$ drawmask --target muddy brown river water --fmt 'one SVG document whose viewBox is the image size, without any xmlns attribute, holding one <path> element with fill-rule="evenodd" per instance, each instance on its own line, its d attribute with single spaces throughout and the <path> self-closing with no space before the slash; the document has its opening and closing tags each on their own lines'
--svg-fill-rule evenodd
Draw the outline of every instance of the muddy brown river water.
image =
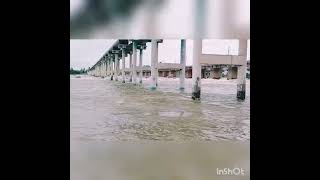
<svg viewBox="0 0 320 180">
<path fill-rule="evenodd" d="M 250 109 L 250 80 L 247 80 L 247 93 L 245 101 L 237 101 L 236 96 L 236 80 L 219 79 L 221 80 L 202 79 L 202 91 L 201 102 L 195 102 L 191 100 L 191 79 L 186 79 L 186 88 L 184 92 L 178 91 L 179 79 L 159 78 L 159 88 L 155 91 L 149 90 L 149 79 L 143 79 L 143 86 L 135 86 L 129 83 L 124 84 L 119 81 L 117 82 L 95 77 L 85 76 L 78 78 L 70 75 L 70 119 L 71 179 L 151 179 L 249 179 Z M 246 172 L 246 176 L 217 176 L 215 168 L 227 168 L 242 167 Z"/>
</svg>

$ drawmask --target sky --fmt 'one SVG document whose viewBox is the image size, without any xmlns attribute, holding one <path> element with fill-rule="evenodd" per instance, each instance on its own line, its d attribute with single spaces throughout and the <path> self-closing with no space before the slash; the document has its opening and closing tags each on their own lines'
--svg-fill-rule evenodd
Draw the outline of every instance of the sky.
<svg viewBox="0 0 320 180">
<path fill-rule="evenodd" d="M 205 8 L 197 11 L 198 0 L 146 0 L 135 4 L 128 15 L 120 16 L 121 8 L 117 8 L 113 11 L 108 9 L 112 6 L 104 3 L 95 10 L 88 9 L 85 5 L 89 2 L 98 2 L 98 0 L 92 1 L 88 0 L 70 0 L 70 11 L 71 17 L 75 17 L 83 12 L 91 13 L 91 16 L 86 16 L 96 20 L 98 19 L 102 20 L 96 23 L 82 22 L 84 26 L 88 27 L 87 30 L 82 31 L 81 35 L 72 34 L 71 38 L 93 39 L 120 38 L 135 38 L 135 39 L 149 37 L 178 39 L 181 38 L 192 39 L 194 34 L 201 32 L 205 34 L 204 37 L 215 39 L 250 39 L 250 0 L 207 0 L 205 4 Z M 102 15 L 105 10 L 111 19 L 108 24 L 103 24 L 104 19 Z M 99 0 L 108 2 L 112 4 L 117 4 L 117 1 L 121 5 L 120 1 L 114 0 Z M 163 2 L 155 5 L 150 2 Z"/>
<path fill-rule="evenodd" d="M 78 69 L 92 67 L 101 57 L 112 45 L 116 40 L 114 39 L 98 39 L 100 40 L 92 39 L 93 40 L 86 39 L 82 40 L 78 39 L 70 39 L 70 66 L 74 69 Z M 203 48 L 202 50 L 204 54 L 220 54 L 224 55 L 228 54 L 236 55 L 238 48 L 238 44 L 237 40 L 225 40 L 211 39 L 209 40 L 203 40 Z M 163 43 L 159 43 L 158 56 L 158 62 L 167 63 L 180 63 L 180 40 L 168 40 L 164 39 Z M 187 40 L 186 49 L 186 65 L 188 66 L 192 65 L 192 40 Z M 143 52 L 143 65 L 151 65 L 151 43 L 147 43 L 147 48 Z M 126 67 L 128 67 L 129 57 L 126 57 Z M 250 53 L 249 48 L 250 43 L 248 43 L 248 53 Z M 137 59 L 139 59 L 139 53 L 137 53 Z M 138 61 L 136 65 L 139 65 Z"/>
<path fill-rule="evenodd" d="M 110 47 L 116 39 L 104 39 L 111 38 L 125 37 L 119 36 L 118 32 L 122 32 L 122 35 L 126 35 L 133 39 L 136 37 L 145 37 L 145 28 L 150 26 L 149 15 L 153 15 L 152 22 L 157 30 L 157 34 L 166 38 L 163 42 L 159 44 L 158 62 L 175 63 L 179 63 L 180 59 L 180 41 L 172 38 L 182 38 L 189 37 L 193 28 L 192 21 L 194 13 L 193 10 L 195 0 L 167 0 L 155 11 L 147 11 L 151 9 L 143 6 L 129 17 L 128 21 L 123 21 L 122 24 L 113 24 L 107 27 L 102 26 L 102 30 L 97 30 L 92 37 L 93 39 L 70 39 L 70 67 L 76 69 L 92 67 Z M 226 6 L 225 5 L 226 0 L 210 0 L 207 5 L 208 11 L 206 18 L 206 28 L 212 39 L 203 41 L 203 53 L 210 54 L 232 54 L 236 55 L 237 49 L 237 40 L 220 40 L 216 38 L 233 38 L 239 34 L 233 32 L 240 32 L 241 36 L 248 33 L 250 24 L 250 0 L 234 0 Z M 86 0 L 70 0 L 70 10 L 71 16 L 80 11 Z M 186 55 L 186 66 L 192 65 L 192 40 L 187 40 Z M 143 53 L 143 65 L 150 65 L 151 59 L 151 43 L 147 43 L 147 48 Z M 250 40 L 248 46 L 248 59 L 250 59 Z M 129 57 L 126 57 L 126 67 L 128 67 Z M 227 6 L 231 8 L 226 9 Z M 138 57 L 139 60 L 139 52 Z"/>
<path fill-rule="evenodd" d="M 77 69 L 86 68 L 90 67 L 96 63 L 101 57 L 110 47 L 115 40 L 77 40 L 73 39 L 71 40 L 70 41 L 70 67 Z"/>
</svg>

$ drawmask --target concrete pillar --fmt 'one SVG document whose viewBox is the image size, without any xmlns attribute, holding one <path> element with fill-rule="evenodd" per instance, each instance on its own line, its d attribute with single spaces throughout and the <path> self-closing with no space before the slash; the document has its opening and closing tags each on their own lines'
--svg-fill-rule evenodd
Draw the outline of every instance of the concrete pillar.
<svg viewBox="0 0 320 180">
<path fill-rule="evenodd" d="M 102 63 L 101 61 L 99 66 L 100 72 L 100 77 L 104 76 L 103 75 L 103 72 Z"/>
<path fill-rule="evenodd" d="M 125 83 L 125 49 L 122 49 L 122 83 Z"/>
<path fill-rule="evenodd" d="M 104 77 L 104 63 L 105 62 L 101 61 L 101 77 Z"/>
<path fill-rule="evenodd" d="M 114 58 L 111 58 L 111 75 L 110 80 L 113 80 L 114 78 L 114 61 L 113 63 Z"/>
<path fill-rule="evenodd" d="M 237 80 L 238 78 L 237 87 L 237 98 L 241 100 L 244 100 L 245 99 L 246 83 L 246 65 L 242 65 L 244 66 L 239 66 L 238 72 L 238 76 Z"/>
<path fill-rule="evenodd" d="M 142 84 L 142 80 L 143 74 L 142 76 L 143 72 L 142 68 L 143 66 L 142 67 L 143 54 L 143 50 L 141 47 L 140 51 L 139 62 L 140 71 L 139 76 L 139 83 Z"/>
<path fill-rule="evenodd" d="M 130 70 L 129 77 L 129 82 L 132 82 L 132 54 L 130 51 L 129 58 L 129 66 Z"/>
<path fill-rule="evenodd" d="M 133 41 L 133 49 L 132 47 L 133 51 L 133 60 L 132 71 L 133 75 L 132 73 L 132 78 L 133 84 L 136 84 L 137 82 L 137 74 L 136 70 L 137 54 L 137 45 L 136 41 Z"/>
<path fill-rule="evenodd" d="M 109 61 L 110 60 L 106 59 L 106 75 L 109 76 Z"/>
<path fill-rule="evenodd" d="M 192 99 L 195 100 L 200 100 L 201 92 L 201 68 L 200 59 L 202 52 L 202 40 L 199 38 L 197 38 L 193 40 L 193 56 L 192 75 Z"/>
<path fill-rule="evenodd" d="M 115 54 L 115 69 L 114 73 L 115 71 L 114 76 L 115 81 L 118 81 L 118 65 L 119 63 L 118 58 L 118 54 Z"/>
<path fill-rule="evenodd" d="M 182 68 L 179 74 L 180 76 L 180 85 L 179 89 L 181 90 L 185 89 L 185 74 L 186 58 L 186 40 L 184 39 L 182 39 L 181 42 L 180 60 L 180 64 L 182 65 Z"/>
<path fill-rule="evenodd" d="M 240 40 L 239 41 L 239 56 L 244 56 L 245 58 L 243 59 L 245 59 L 241 66 L 238 67 L 238 74 L 237 81 L 238 79 L 237 86 L 237 98 L 241 100 L 244 100 L 246 95 L 245 93 L 246 91 L 246 77 L 247 63 L 246 58 L 247 60 L 247 40 L 242 39 Z"/>
<path fill-rule="evenodd" d="M 105 58 L 104 63 L 104 75 L 106 78 L 107 74 L 107 62 Z"/>
<path fill-rule="evenodd" d="M 117 76 L 119 80 L 120 70 L 120 59 L 118 54 L 117 68 Z"/>
<path fill-rule="evenodd" d="M 101 61 L 101 77 L 104 77 L 104 63 L 105 62 Z"/>
<path fill-rule="evenodd" d="M 112 74 L 112 58 L 110 56 L 109 61 L 109 75 L 111 78 Z"/>
<path fill-rule="evenodd" d="M 102 62 L 100 62 L 99 67 L 99 74 L 100 72 L 99 76 L 102 77 L 103 73 L 102 72 L 103 68 L 102 67 Z"/>
<path fill-rule="evenodd" d="M 106 69 L 104 68 L 106 68 L 104 60 L 103 59 L 102 66 L 102 71 L 103 77 L 105 77 L 105 73 Z"/>
<path fill-rule="evenodd" d="M 111 76 L 112 72 L 112 66 L 111 59 L 110 57 L 108 61 L 109 63 L 109 76 Z"/>
<path fill-rule="evenodd" d="M 103 77 L 103 63 L 101 61 L 100 66 L 100 77 Z"/>
<path fill-rule="evenodd" d="M 193 55 L 192 76 L 192 99 L 195 100 L 200 100 L 201 94 L 201 68 L 200 59 L 202 52 L 202 39 L 206 33 L 205 30 L 207 29 L 206 26 L 206 20 L 207 13 L 206 9 L 207 5 L 207 1 L 205 0 L 197 0 L 199 1 L 194 1 L 195 3 L 195 10 L 193 34 L 194 39 L 193 40 Z"/>
<path fill-rule="evenodd" d="M 106 73 L 106 67 L 104 59 L 102 64 L 103 72 L 103 77 L 105 77 Z"/>
<path fill-rule="evenodd" d="M 112 75 L 113 72 L 113 60 L 111 56 L 109 60 L 110 66 L 110 78 L 113 74 Z"/>
<path fill-rule="evenodd" d="M 157 68 L 158 64 L 158 44 L 157 40 L 153 39 L 151 42 L 151 82 L 152 80 L 151 85 L 151 89 L 156 89 L 158 85 L 158 66 Z"/>
</svg>

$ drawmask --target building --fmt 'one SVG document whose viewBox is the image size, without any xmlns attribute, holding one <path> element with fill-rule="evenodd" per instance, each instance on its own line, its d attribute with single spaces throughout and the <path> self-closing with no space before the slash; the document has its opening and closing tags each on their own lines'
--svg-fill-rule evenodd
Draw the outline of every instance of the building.
<svg viewBox="0 0 320 180">
<path fill-rule="evenodd" d="M 205 66 L 205 64 L 202 68 L 201 73 L 202 73 L 201 77 L 204 79 L 220 79 L 221 77 L 225 77 L 228 79 L 237 79 L 238 70 L 238 66 L 234 66 L 230 67 L 230 65 L 209 65 Z M 176 63 L 159 63 L 158 66 L 158 76 L 161 77 L 174 78 L 178 78 L 180 75 L 180 64 Z M 148 64 L 142 67 L 142 69 L 143 77 L 147 78 L 151 76 L 151 68 Z M 192 78 L 192 66 L 186 66 L 185 69 L 185 78 Z M 247 78 L 250 78 L 250 62 L 248 62 Z M 126 76 L 130 76 L 130 69 L 125 69 L 125 74 Z M 139 67 L 137 67 L 137 76 L 139 76 L 140 72 Z"/>
</svg>

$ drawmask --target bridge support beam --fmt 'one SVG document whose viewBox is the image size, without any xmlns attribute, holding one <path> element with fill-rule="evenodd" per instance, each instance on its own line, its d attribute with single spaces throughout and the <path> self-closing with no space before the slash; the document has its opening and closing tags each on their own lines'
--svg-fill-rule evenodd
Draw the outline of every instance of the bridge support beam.
<svg viewBox="0 0 320 180">
<path fill-rule="evenodd" d="M 105 77 L 106 73 L 106 68 L 104 60 L 102 63 L 102 76 Z"/>
<path fill-rule="evenodd" d="M 143 54 L 143 50 L 141 47 L 140 51 L 139 62 L 139 69 L 140 67 L 139 76 L 139 84 L 143 84 L 142 83 L 143 74 L 142 76 L 143 71 L 142 69 L 143 65 L 142 67 Z"/>
<path fill-rule="evenodd" d="M 246 59 L 248 58 L 245 58 L 245 60 L 242 65 L 238 67 L 237 88 L 237 99 L 241 100 L 245 100 L 246 92 L 246 74 L 247 64 Z M 247 40 L 241 39 L 239 41 L 239 56 L 242 56 L 247 57 Z"/>
<path fill-rule="evenodd" d="M 132 78 L 133 84 L 136 84 L 137 82 L 137 74 L 136 70 L 137 54 L 137 42 L 135 41 L 133 41 L 133 49 L 132 47 L 133 53 L 133 60 L 132 71 L 133 75 L 132 73 Z"/>
<path fill-rule="evenodd" d="M 105 68 L 104 66 L 105 73 L 105 77 L 107 77 L 107 71 L 108 65 L 107 64 L 107 60 L 105 58 L 104 62 Z"/>
<path fill-rule="evenodd" d="M 114 75 L 115 81 L 118 81 L 118 69 L 119 65 L 118 54 L 115 54 L 115 71 Z"/>
<path fill-rule="evenodd" d="M 98 67 L 99 67 L 99 77 L 103 76 L 102 75 L 102 73 L 101 62 Z"/>
<path fill-rule="evenodd" d="M 200 59 L 202 52 L 202 40 L 199 38 L 197 38 L 193 40 L 193 56 L 192 75 L 192 99 L 195 100 L 200 100 L 201 92 L 201 68 Z"/>
<path fill-rule="evenodd" d="M 112 61 L 110 57 L 109 59 L 109 74 L 110 78 L 112 74 Z"/>
<path fill-rule="evenodd" d="M 111 60 L 111 75 L 110 80 L 112 81 L 114 78 L 114 63 L 112 57 Z"/>
<path fill-rule="evenodd" d="M 237 98 L 241 100 L 244 100 L 245 99 L 246 83 L 246 67 L 244 64 L 243 66 L 239 66 L 238 74 L 237 91 Z"/>
<path fill-rule="evenodd" d="M 130 71 L 129 78 L 129 82 L 132 82 L 132 73 L 133 75 L 132 70 L 132 54 L 130 51 L 129 58 L 129 65 Z"/>
<path fill-rule="evenodd" d="M 106 65 L 107 63 L 107 76 L 109 76 L 109 72 L 110 72 L 109 68 L 110 68 L 109 60 L 107 59 L 106 63 L 107 61 Z"/>
<path fill-rule="evenodd" d="M 185 74 L 186 58 L 186 41 L 187 40 L 183 39 L 181 41 L 180 61 L 181 66 L 182 64 L 182 69 L 181 69 L 179 74 L 180 76 L 180 86 L 179 88 L 180 90 L 184 90 L 185 88 Z"/>
<path fill-rule="evenodd" d="M 112 58 L 110 56 L 109 61 L 109 75 L 111 78 L 112 74 Z"/>
<path fill-rule="evenodd" d="M 120 60 L 119 55 L 118 53 L 117 67 L 117 77 L 119 81 L 120 69 Z"/>
<path fill-rule="evenodd" d="M 100 77 L 104 76 L 103 75 L 103 71 L 102 64 L 102 61 L 99 66 L 100 72 Z"/>
<path fill-rule="evenodd" d="M 104 65 L 102 61 L 101 62 L 100 66 L 101 70 L 101 77 L 105 76 L 104 75 L 104 68 L 103 67 Z"/>
<path fill-rule="evenodd" d="M 102 67 L 103 77 L 105 77 L 106 73 L 106 68 L 104 60 L 102 63 Z"/>
<path fill-rule="evenodd" d="M 158 64 L 158 43 L 156 39 L 153 39 L 151 42 L 151 82 L 152 80 L 151 85 L 151 89 L 156 89 L 158 85 L 158 66 L 157 68 Z"/>
<path fill-rule="evenodd" d="M 125 49 L 122 49 L 122 74 L 121 72 L 122 76 L 122 83 L 125 83 Z"/>
<path fill-rule="evenodd" d="M 102 60 L 101 65 L 101 77 L 104 77 L 104 62 Z"/>
</svg>

